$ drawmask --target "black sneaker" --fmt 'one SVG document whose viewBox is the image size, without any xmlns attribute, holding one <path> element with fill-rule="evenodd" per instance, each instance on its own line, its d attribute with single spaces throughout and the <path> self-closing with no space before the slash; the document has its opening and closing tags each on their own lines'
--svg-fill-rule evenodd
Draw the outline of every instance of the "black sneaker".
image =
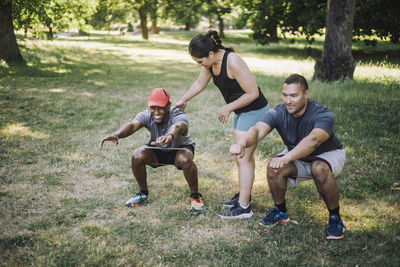
<svg viewBox="0 0 400 267">
<path fill-rule="evenodd" d="M 238 204 L 239 197 L 239 193 L 235 194 L 230 200 L 223 201 L 221 204 L 224 206 L 228 207 L 232 207 L 236 205 L 237 204 Z M 250 199 L 249 203 L 251 204 L 252 202 L 251 197 L 250 195 Z"/>
<path fill-rule="evenodd" d="M 253 213 L 250 208 L 250 204 L 246 209 L 244 209 L 238 204 L 236 204 L 236 205 L 227 210 L 220 212 L 217 214 L 222 218 L 236 218 L 240 219 L 244 218 L 248 218 L 252 217 Z"/>
</svg>

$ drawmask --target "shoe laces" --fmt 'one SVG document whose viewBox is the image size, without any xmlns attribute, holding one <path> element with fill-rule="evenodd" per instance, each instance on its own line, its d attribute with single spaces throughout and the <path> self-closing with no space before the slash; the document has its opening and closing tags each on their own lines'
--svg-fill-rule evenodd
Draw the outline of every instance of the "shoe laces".
<svg viewBox="0 0 400 267">
<path fill-rule="evenodd" d="M 280 216 L 279 215 L 280 212 L 278 208 L 274 207 L 267 215 L 268 216 L 266 216 L 268 220 L 273 219 Z"/>
<path fill-rule="evenodd" d="M 345 227 L 341 224 L 341 220 L 339 220 L 338 216 L 330 216 L 329 219 L 328 225 L 328 229 L 333 230 L 340 230 Z"/>
<path fill-rule="evenodd" d="M 329 215 L 329 220 L 328 224 L 331 225 L 339 225 L 340 223 L 339 217 L 335 215 L 331 215 L 330 217 Z"/>
</svg>

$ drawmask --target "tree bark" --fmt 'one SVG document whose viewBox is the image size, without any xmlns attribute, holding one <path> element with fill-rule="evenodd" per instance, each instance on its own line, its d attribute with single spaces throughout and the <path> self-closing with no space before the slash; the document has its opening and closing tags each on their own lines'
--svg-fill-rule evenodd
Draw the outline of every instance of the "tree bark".
<svg viewBox="0 0 400 267">
<path fill-rule="evenodd" d="M 140 20 L 140 24 L 142 36 L 143 39 L 147 40 L 149 39 L 148 34 L 147 20 L 147 16 L 143 7 L 140 7 L 138 11 L 139 13 Z"/>
<path fill-rule="evenodd" d="M 223 38 L 225 37 L 224 32 L 224 21 L 222 17 L 223 16 L 218 15 L 217 18 L 218 16 L 219 28 L 219 35 L 222 39 Z"/>
<path fill-rule="evenodd" d="M 351 51 L 351 44 L 352 36 L 353 20 L 355 5 L 355 0 L 328 0 L 327 4 L 326 27 L 326 33 L 323 51 L 321 57 L 316 62 L 314 69 L 314 79 L 325 81 L 334 81 L 343 79 L 347 77 L 352 79 L 354 74 L 355 66 Z"/>
<path fill-rule="evenodd" d="M 157 21 L 157 17 L 155 16 L 151 16 L 151 20 L 152 24 L 151 27 L 151 31 L 153 34 L 157 34 L 158 32 Z"/>
<path fill-rule="evenodd" d="M 16 39 L 14 32 L 13 22 L 12 17 L 12 2 L 10 1 L 0 0 L 0 58 L 8 62 L 12 61 L 21 62 L 23 61 Z"/>
<path fill-rule="evenodd" d="M 191 22 L 190 21 L 186 21 L 185 24 L 185 31 L 190 31 L 191 27 Z"/>
</svg>

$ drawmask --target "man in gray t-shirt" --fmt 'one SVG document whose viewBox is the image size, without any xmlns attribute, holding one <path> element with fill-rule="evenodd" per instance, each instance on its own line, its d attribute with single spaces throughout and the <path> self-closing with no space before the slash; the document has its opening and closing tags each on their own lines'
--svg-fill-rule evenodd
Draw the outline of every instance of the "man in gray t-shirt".
<svg viewBox="0 0 400 267">
<path fill-rule="evenodd" d="M 140 191 L 126 202 L 126 206 L 131 207 L 135 207 L 145 202 L 148 198 L 148 194 L 146 165 L 154 167 L 165 165 L 174 165 L 179 169 L 183 170 L 184 175 L 191 191 L 191 196 L 192 210 L 203 210 L 202 196 L 198 191 L 198 173 L 196 164 L 193 161 L 195 144 L 191 139 L 188 133 L 188 121 L 186 116 L 183 111 L 177 108 L 171 108 L 170 96 L 166 90 L 162 88 L 156 88 L 149 94 L 148 101 L 148 109 L 137 114 L 132 121 L 127 123 L 114 133 L 102 139 L 99 145 L 101 148 L 105 141 L 111 141 L 117 145 L 120 138 L 124 138 L 129 136 L 144 126 L 150 133 L 150 139 L 148 144 L 137 149 L 132 156 L 131 164 L 132 170 L 140 189 Z"/>
<path fill-rule="evenodd" d="M 334 116 L 326 107 L 308 98 L 309 92 L 307 81 L 302 75 L 292 74 L 285 81 L 282 89 L 283 103 L 266 112 L 260 121 L 247 132 L 245 140 L 231 146 L 231 153 L 240 157 L 244 155 L 244 148 L 252 146 L 276 128 L 287 148 L 271 160 L 268 165 L 267 176 L 269 186 L 275 205 L 273 209 L 260 221 L 260 225 L 267 227 L 273 226 L 280 222 L 290 222 L 286 207 L 285 196 L 288 181 L 294 187 L 298 180 L 304 178 L 313 178 L 319 193 L 325 202 L 329 212 L 329 220 L 326 235 L 326 239 L 342 239 L 345 228 L 339 214 L 339 196 L 337 184 L 334 175 L 338 175 L 343 168 L 346 156 L 341 143 L 334 133 L 333 129 L 334 121 Z"/>
</svg>

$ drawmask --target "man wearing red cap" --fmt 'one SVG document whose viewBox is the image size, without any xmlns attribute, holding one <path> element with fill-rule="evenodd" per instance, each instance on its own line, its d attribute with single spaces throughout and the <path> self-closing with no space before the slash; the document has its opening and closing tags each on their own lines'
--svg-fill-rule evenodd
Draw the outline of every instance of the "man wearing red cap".
<svg viewBox="0 0 400 267">
<path fill-rule="evenodd" d="M 191 190 L 191 196 L 192 210 L 203 210 L 202 196 L 198 191 L 198 174 L 197 167 L 193 161 L 195 144 L 191 139 L 188 133 L 188 121 L 186 116 L 182 110 L 178 108 L 171 108 L 171 105 L 169 93 L 163 88 L 156 88 L 148 95 L 148 109 L 137 114 L 132 121 L 127 123 L 114 133 L 102 139 L 99 145 L 101 148 L 105 141 L 111 141 L 117 145 L 120 138 L 124 138 L 132 134 L 144 126 L 152 134 L 148 144 L 137 149 L 133 154 L 131 162 L 132 171 L 139 185 L 140 191 L 126 202 L 126 206 L 130 207 L 134 207 L 138 206 L 147 200 L 149 194 L 147 184 L 147 178 L 146 165 L 154 167 L 165 165 L 174 165 L 179 169 L 183 170 L 184 176 Z"/>
</svg>

